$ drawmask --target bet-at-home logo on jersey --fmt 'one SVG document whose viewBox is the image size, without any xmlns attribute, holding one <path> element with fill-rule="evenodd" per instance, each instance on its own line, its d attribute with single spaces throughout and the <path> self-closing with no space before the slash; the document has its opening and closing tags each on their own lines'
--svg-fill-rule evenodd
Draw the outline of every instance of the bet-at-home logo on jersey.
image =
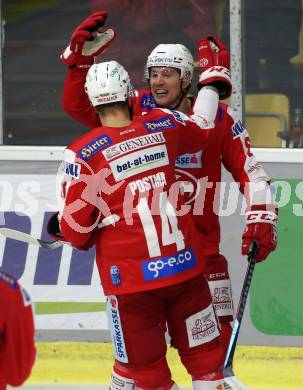
<svg viewBox="0 0 303 390">
<path fill-rule="evenodd" d="M 167 149 L 165 144 L 155 146 L 145 149 L 142 151 L 134 152 L 123 157 L 121 157 L 109 163 L 111 169 L 114 177 L 117 182 L 140 173 L 156 168 L 164 166 L 169 164 Z"/>
</svg>

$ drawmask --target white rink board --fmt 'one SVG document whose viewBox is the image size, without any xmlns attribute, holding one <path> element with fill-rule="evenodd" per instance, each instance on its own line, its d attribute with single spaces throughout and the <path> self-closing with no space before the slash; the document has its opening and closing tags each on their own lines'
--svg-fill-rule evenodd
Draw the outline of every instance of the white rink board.
<svg viewBox="0 0 303 390">
<path fill-rule="evenodd" d="M 86 252 L 80 252 L 67 245 L 58 250 L 46 250 L 36 246 L 7 239 L 0 235 L 0 268 L 16 277 L 29 293 L 34 302 L 105 302 L 105 297 L 102 290 L 93 252 L 91 252 L 88 267 L 82 266 L 78 269 L 82 256 L 88 256 Z M 48 239 L 45 230 L 45 224 L 50 214 L 57 210 L 57 204 L 55 192 L 56 175 L 52 174 L 43 175 L 33 174 L 22 175 L 18 174 L 0 175 L 0 226 L 5 226 L 24 231 L 40 239 L 43 231 L 43 239 Z M 54 330 L 69 329 L 107 329 L 107 323 L 104 312 L 87 313 L 36 315 L 36 322 L 37 330 L 50 329 Z"/>
</svg>

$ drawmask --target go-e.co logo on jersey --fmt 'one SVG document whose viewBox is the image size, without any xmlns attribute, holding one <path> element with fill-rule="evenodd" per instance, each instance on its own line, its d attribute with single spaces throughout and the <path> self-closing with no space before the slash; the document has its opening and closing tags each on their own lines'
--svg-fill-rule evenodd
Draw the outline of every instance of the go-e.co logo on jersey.
<svg viewBox="0 0 303 390">
<path fill-rule="evenodd" d="M 158 279 L 175 275 L 183 272 L 195 267 L 197 263 L 196 260 L 195 254 L 191 248 L 189 248 L 178 252 L 174 255 L 156 259 L 157 260 L 146 261 L 142 263 L 142 268 L 144 276 L 144 280 L 147 281 Z"/>
</svg>

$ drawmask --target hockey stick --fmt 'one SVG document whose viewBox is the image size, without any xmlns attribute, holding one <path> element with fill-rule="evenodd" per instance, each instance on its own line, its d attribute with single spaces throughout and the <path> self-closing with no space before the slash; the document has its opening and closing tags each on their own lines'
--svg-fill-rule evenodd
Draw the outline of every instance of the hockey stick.
<svg viewBox="0 0 303 390">
<path fill-rule="evenodd" d="M 247 390 L 247 388 L 238 381 L 235 377 L 232 366 L 235 351 L 238 337 L 243 316 L 249 291 L 254 270 L 259 249 L 259 244 L 255 241 L 253 241 L 250 246 L 248 257 L 248 265 L 243 285 L 235 319 L 231 336 L 224 364 L 223 374 L 225 382 L 229 384 L 232 389 L 239 390 Z"/>
<path fill-rule="evenodd" d="M 17 230 L 6 228 L 0 228 L 0 234 L 8 238 L 19 241 L 27 243 L 36 245 L 46 249 L 55 249 L 61 246 L 67 242 L 64 241 L 57 240 L 51 241 L 45 241 L 34 237 L 29 234 Z"/>
<path fill-rule="evenodd" d="M 57 240 L 51 241 L 45 241 L 34 237 L 29 234 L 16 230 L 8 228 L 0 228 L 0 234 L 8 238 L 30 244 L 33 244 L 43 248 L 52 250 L 57 248 L 65 244 L 70 244 L 66 241 Z M 119 220 L 119 215 L 113 214 L 108 217 L 104 218 L 100 224 L 98 224 L 97 228 L 102 228 L 111 224 L 113 224 Z"/>
</svg>

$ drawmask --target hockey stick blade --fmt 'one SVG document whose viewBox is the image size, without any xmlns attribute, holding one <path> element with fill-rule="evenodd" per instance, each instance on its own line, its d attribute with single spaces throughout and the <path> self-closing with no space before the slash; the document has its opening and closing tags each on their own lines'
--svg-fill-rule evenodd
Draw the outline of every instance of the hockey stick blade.
<svg viewBox="0 0 303 390">
<path fill-rule="evenodd" d="M 55 249 L 65 244 L 70 244 L 66 241 L 57 240 L 51 241 L 45 241 L 34 237 L 29 234 L 16 230 L 8 228 L 0 228 L 0 234 L 8 238 L 19 241 L 27 243 L 36 245 L 46 249 L 51 249 L 49 250 Z M 114 224 L 120 220 L 119 215 L 113 214 L 102 220 L 100 224 L 98 224 L 97 228 L 102 228 L 109 225 Z"/>
<path fill-rule="evenodd" d="M 0 228 L 0 234 L 8 238 L 19 241 L 24 242 L 29 244 L 33 244 L 46 249 L 55 249 L 65 244 L 67 242 L 58 240 L 52 241 L 46 241 L 39 239 L 35 238 L 28 234 L 17 230 L 6 228 Z"/>
<path fill-rule="evenodd" d="M 230 378 L 230 381 L 235 383 L 233 389 L 245 389 L 245 387 L 240 387 L 236 385 L 237 380 L 234 377 L 234 375 L 232 367 L 233 359 L 236 347 L 241 324 L 244 312 L 249 291 L 258 253 L 259 249 L 259 244 L 255 241 L 253 241 L 250 246 L 250 249 L 248 255 L 248 265 L 237 309 L 236 316 L 233 327 L 232 333 L 229 344 L 228 349 L 225 360 L 223 374 L 226 379 Z M 227 379 L 227 383 L 229 383 Z"/>
</svg>

